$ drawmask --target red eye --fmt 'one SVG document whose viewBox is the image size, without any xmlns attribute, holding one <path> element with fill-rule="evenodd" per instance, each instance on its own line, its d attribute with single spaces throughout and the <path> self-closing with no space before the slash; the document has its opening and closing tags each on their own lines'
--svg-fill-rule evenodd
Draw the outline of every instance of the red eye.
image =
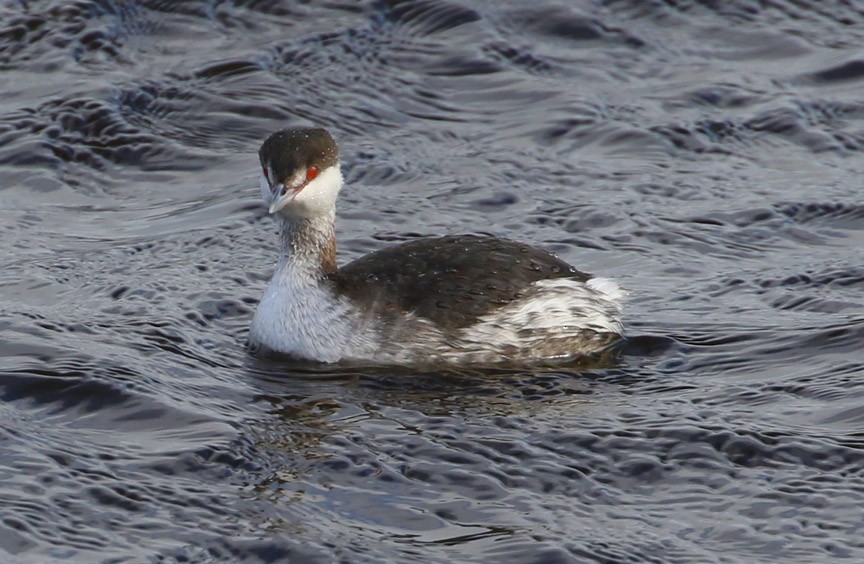
<svg viewBox="0 0 864 564">
<path fill-rule="evenodd" d="M 310 181 L 316 178 L 319 172 L 319 170 L 317 166 L 311 166 L 307 169 L 306 180 Z"/>
</svg>

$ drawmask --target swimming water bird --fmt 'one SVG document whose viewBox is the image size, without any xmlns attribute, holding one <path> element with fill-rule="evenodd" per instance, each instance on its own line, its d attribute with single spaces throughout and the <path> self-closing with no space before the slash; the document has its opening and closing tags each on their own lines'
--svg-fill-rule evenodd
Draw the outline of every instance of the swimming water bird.
<svg viewBox="0 0 864 564">
<path fill-rule="evenodd" d="M 600 352 L 622 337 L 620 316 L 623 293 L 614 281 L 582 273 L 549 252 L 514 241 L 487 236 L 461 235 L 419 239 L 378 250 L 339 268 L 336 261 L 335 210 L 337 196 L 343 184 L 337 145 L 326 129 L 294 128 L 275 132 L 266 139 L 259 150 L 262 197 L 281 229 L 281 252 L 274 274 L 259 304 L 249 332 L 250 348 L 312 361 L 333 362 L 352 360 L 386 364 L 440 363 L 465 364 L 521 363 L 562 359 Z"/>
</svg>

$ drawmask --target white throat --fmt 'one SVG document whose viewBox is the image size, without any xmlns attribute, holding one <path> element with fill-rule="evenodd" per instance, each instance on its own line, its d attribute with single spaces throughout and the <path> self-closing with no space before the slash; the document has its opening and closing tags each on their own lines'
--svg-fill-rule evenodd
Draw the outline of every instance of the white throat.
<svg viewBox="0 0 864 564">
<path fill-rule="evenodd" d="M 335 272 L 335 199 L 342 181 L 338 168 L 333 167 L 308 184 L 298 197 L 303 196 L 310 187 L 313 191 L 298 203 L 296 200 L 275 214 L 274 219 L 280 224 L 281 252 L 275 271 L 260 302 L 250 329 L 249 339 L 252 344 L 303 358 L 313 358 L 325 361 L 337 361 L 345 355 L 352 337 L 352 329 L 345 321 L 350 310 L 349 306 L 336 298 L 322 280 L 329 273 Z"/>
</svg>

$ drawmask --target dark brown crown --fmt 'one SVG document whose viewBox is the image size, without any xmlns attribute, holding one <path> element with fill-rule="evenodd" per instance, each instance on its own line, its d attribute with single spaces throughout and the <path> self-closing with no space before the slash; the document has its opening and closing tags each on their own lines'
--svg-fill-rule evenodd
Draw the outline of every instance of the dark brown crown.
<svg viewBox="0 0 864 564">
<path fill-rule="evenodd" d="M 291 177 L 299 169 L 308 169 L 312 166 L 316 166 L 321 171 L 338 163 L 338 149 L 332 137 L 326 130 L 319 128 L 287 128 L 271 134 L 264 142 L 259 151 L 259 158 L 262 165 L 271 167 L 275 182 L 282 182 Z"/>
</svg>

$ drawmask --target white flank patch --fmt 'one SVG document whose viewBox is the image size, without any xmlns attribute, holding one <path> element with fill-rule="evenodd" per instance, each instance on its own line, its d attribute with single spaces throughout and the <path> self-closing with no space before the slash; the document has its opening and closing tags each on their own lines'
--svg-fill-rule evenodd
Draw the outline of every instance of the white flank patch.
<svg viewBox="0 0 864 564">
<path fill-rule="evenodd" d="M 589 279 L 585 284 L 589 287 L 597 291 L 605 294 L 614 300 L 622 301 L 626 298 L 626 294 L 620 287 L 616 281 L 610 278 L 597 277 Z"/>
<path fill-rule="evenodd" d="M 467 341 L 522 347 L 529 345 L 530 336 L 525 336 L 536 330 L 540 335 L 576 336 L 585 331 L 622 334 L 623 329 L 620 317 L 624 293 L 612 279 L 594 278 L 585 283 L 566 278 L 540 280 L 535 283 L 525 297 L 481 318 L 480 322 L 464 330 L 463 336 Z"/>
</svg>

